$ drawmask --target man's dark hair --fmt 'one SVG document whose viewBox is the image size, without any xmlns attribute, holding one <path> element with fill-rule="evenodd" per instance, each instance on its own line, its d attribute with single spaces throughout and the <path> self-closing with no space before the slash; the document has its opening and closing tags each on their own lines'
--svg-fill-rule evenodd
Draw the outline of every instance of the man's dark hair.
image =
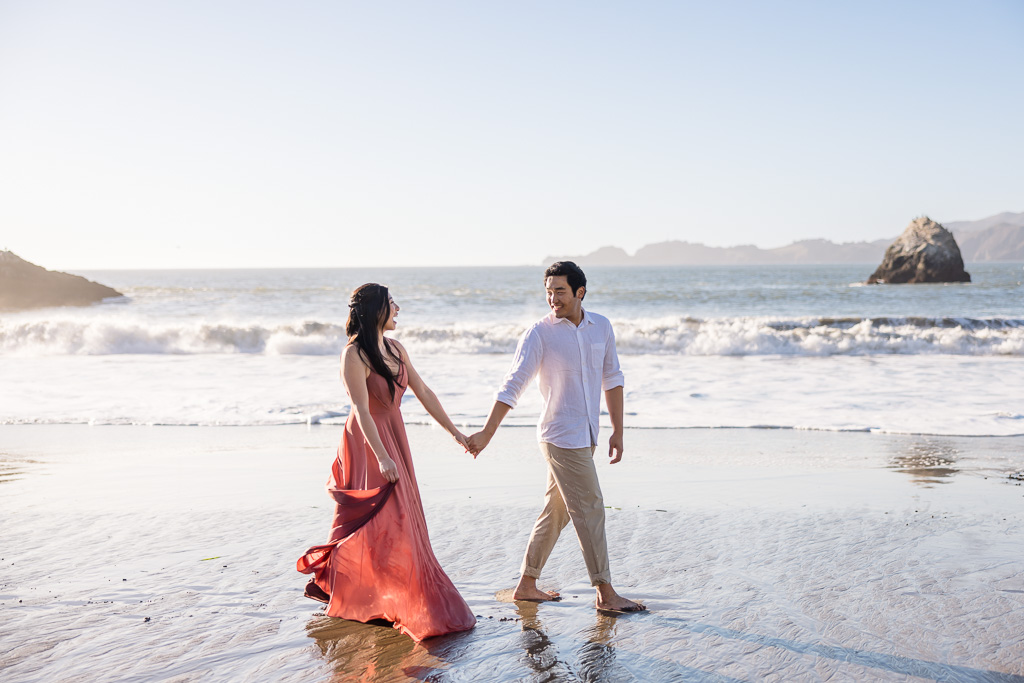
<svg viewBox="0 0 1024 683">
<path fill-rule="evenodd" d="M 549 277 L 565 276 L 574 296 L 575 296 L 580 287 L 586 287 L 587 281 L 584 273 L 577 264 L 571 261 L 558 261 L 549 266 L 546 270 L 544 274 L 545 279 Z"/>
</svg>

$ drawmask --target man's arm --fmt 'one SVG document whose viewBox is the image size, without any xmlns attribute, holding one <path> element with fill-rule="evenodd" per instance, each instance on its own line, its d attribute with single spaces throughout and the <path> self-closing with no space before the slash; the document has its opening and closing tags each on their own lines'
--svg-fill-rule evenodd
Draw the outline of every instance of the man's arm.
<svg viewBox="0 0 1024 683">
<path fill-rule="evenodd" d="M 605 400 L 613 430 L 609 442 L 609 452 L 610 464 L 618 463 L 621 459 L 623 450 L 623 430 L 624 378 L 619 363 L 615 341 L 614 330 L 610 329 L 608 341 L 606 345 L 602 371 L 602 383 L 605 395 Z"/>
<path fill-rule="evenodd" d="M 467 443 L 474 458 L 485 448 L 508 412 L 514 408 L 522 392 L 539 370 L 541 354 L 541 341 L 534 330 L 527 330 L 520 339 L 511 366 L 497 395 L 484 428 L 469 438 Z"/>
<path fill-rule="evenodd" d="M 512 407 L 507 404 L 500 401 L 495 401 L 488 417 L 487 422 L 483 429 L 468 438 L 469 449 L 475 458 L 488 444 L 502 421 Z"/>
<path fill-rule="evenodd" d="M 609 440 L 609 451 L 610 465 L 621 461 L 623 449 L 623 386 L 618 386 L 605 391 L 605 399 L 612 427 L 612 434 Z"/>
</svg>

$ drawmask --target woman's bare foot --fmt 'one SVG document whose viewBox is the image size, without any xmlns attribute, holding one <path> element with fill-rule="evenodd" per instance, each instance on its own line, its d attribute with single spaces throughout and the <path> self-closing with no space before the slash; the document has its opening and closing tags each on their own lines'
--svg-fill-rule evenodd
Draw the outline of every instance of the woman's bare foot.
<svg viewBox="0 0 1024 683">
<path fill-rule="evenodd" d="M 596 609 L 618 612 L 632 612 L 645 611 L 646 607 L 641 603 L 629 600 L 619 595 L 610 584 L 599 584 L 597 587 L 597 598 L 595 603 Z"/>
<path fill-rule="evenodd" d="M 537 588 L 536 583 L 537 579 L 532 577 L 522 576 L 513 594 L 513 600 L 546 601 L 561 601 L 560 593 L 553 591 L 543 591 Z"/>
</svg>

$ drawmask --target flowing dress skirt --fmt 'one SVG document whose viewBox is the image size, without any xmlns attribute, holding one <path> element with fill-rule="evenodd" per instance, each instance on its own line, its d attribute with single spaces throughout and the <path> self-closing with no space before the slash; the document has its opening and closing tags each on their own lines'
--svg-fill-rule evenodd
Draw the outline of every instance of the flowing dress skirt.
<svg viewBox="0 0 1024 683">
<path fill-rule="evenodd" d="M 307 587 L 307 596 L 327 602 L 326 615 L 363 622 L 383 618 L 418 642 L 428 637 L 471 629 L 476 623 L 474 615 L 438 562 L 432 550 L 403 420 L 399 407 L 405 388 L 403 371 L 393 401 L 389 396 L 386 379 L 372 372 L 367 379 L 372 416 L 383 445 L 398 467 L 399 479 L 393 486 L 382 477 L 375 457 L 354 416 L 350 415 L 326 488 L 336 503 L 329 543 L 310 548 L 297 562 L 298 571 L 314 575 Z"/>
</svg>

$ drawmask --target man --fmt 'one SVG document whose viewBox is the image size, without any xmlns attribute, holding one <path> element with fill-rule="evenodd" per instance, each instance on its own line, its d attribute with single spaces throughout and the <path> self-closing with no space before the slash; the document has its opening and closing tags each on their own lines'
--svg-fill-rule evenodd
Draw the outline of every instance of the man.
<svg viewBox="0 0 1024 683">
<path fill-rule="evenodd" d="M 601 389 L 603 389 L 613 431 L 609 441 L 608 455 L 612 464 L 620 462 L 623 450 L 623 376 L 619 367 L 612 327 L 606 318 L 584 310 L 582 305 L 586 292 L 586 277 L 573 261 L 556 262 L 545 271 L 545 288 L 551 313 L 526 330 L 519 341 L 514 359 L 483 429 L 469 438 L 470 451 L 475 456 L 487 446 L 500 424 L 536 374 L 545 405 L 538 426 L 539 445 L 548 465 L 548 483 L 544 507 L 535 524 L 521 568 L 521 577 L 514 593 L 514 599 L 540 601 L 560 599 L 558 593 L 537 589 L 537 580 L 559 535 L 570 520 L 574 526 L 592 583 L 597 589 L 597 609 L 627 612 L 644 610 L 645 606 L 619 596 L 612 586 L 605 533 L 604 505 L 593 458 L 598 438 Z"/>
</svg>

